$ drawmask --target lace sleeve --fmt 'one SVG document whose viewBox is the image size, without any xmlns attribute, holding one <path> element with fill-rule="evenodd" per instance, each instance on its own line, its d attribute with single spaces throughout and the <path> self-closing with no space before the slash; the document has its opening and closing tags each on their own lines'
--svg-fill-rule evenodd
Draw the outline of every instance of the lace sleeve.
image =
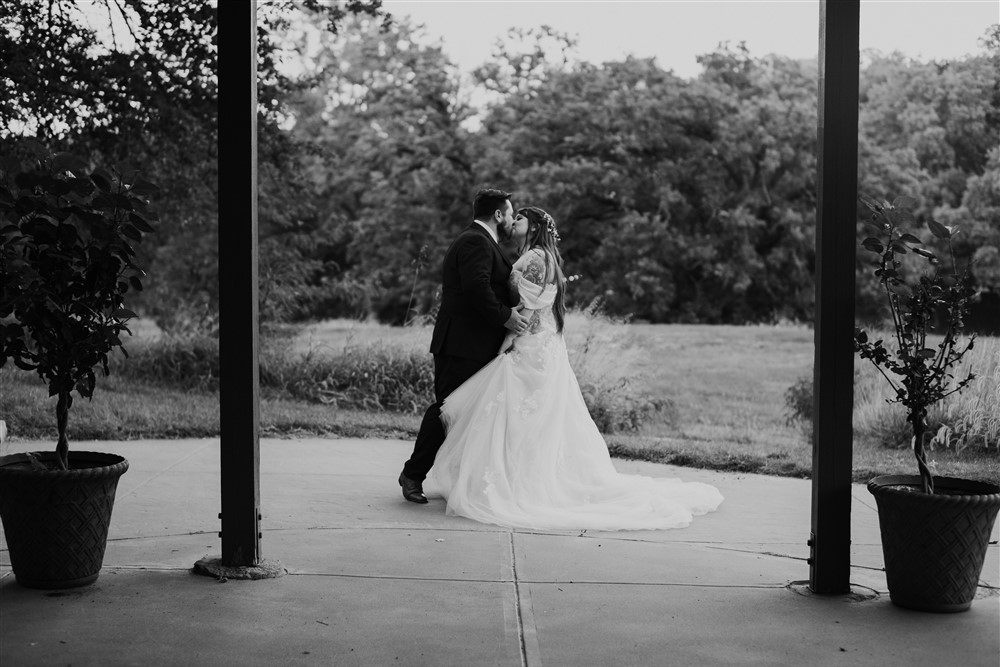
<svg viewBox="0 0 1000 667">
<path fill-rule="evenodd" d="M 519 259 L 517 263 L 524 279 L 538 286 L 544 286 L 546 282 L 546 277 L 547 269 L 545 260 L 544 251 L 537 249 L 532 249 Z"/>
</svg>

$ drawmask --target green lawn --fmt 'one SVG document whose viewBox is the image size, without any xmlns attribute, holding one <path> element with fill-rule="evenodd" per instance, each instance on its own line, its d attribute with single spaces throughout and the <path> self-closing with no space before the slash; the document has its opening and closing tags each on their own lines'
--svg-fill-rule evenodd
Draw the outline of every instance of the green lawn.
<svg viewBox="0 0 1000 667">
<path fill-rule="evenodd" d="M 626 325 L 588 319 L 574 313 L 567 322 L 567 341 L 574 364 L 582 373 L 631 382 L 631 391 L 645 393 L 669 401 L 671 407 L 636 433 L 608 435 L 609 448 L 615 456 L 710 468 L 788 476 L 810 476 L 812 448 L 802 423 L 787 423 L 784 393 L 796 380 L 811 373 L 813 358 L 813 333 L 807 326 Z M 93 401 L 76 398 L 70 417 L 70 440 L 199 437 L 218 435 L 217 395 L 208 391 L 165 389 L 113 376 L 99 379 Z M 307 436 L 413 438 L 421 415 L 335 409 L 327 405 L 299 401 L 264 390 L 261 405 L 262 434 L 269 437 Z M 282 342 L 291 353 L 336 354 L 349 345 L 373 343 L 425 350 L 431 333 L 425 328 L 396 328 L 346 321 L 332 321 L 301 328 L 284 328 Z M 53 400 L 33 375 L 8 367 L 0 369 L 0 419 L 5 419 L 13 438 L 55 440 Z M 930 453 L 937 473 L 1000 481 L 1000 460 L 996 446 L 986 450 L 936 448 Z M 908 449 L 887 448 L 856 438 L 854 445 L 855 478 L 860 481 L 880 473 L 917 472 Z"/>
</svg>

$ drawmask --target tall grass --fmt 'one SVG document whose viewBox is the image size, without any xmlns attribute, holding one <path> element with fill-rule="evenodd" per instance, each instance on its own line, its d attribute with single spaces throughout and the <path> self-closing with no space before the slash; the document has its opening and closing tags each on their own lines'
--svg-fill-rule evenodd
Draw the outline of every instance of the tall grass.
<svg viewBox="0 0 1000 667">
<path fill-rule="evenodd" d="M 431 334 L 430 327 L 422 325 L 393 328 L 371 323 L 338 320 L 315 324 L 295 334 L 274 330 L 260 340 L 260 383 L 268 398 L 301 400 L 342 409 L 419 414 L 433 401 L 433 360 L 427 349 Z M 570 361 L 577 375 L 585 401 L 598 427 L 605 433 L 635 432 L 654 417 L 661 422 L 672 420 L 673 402 L 644 393 L 637 383 L 647 353 L 625 321 L 604 315 L 596 303 L 587 309 L 568 313 L 566 330 Z M 127 379 L 158 386 L 215 392 L 219 385 L 219 340 L 203 336 L 167 337 L 146 336 L 129 345 L 130 359 L 113 361 L 113 373 Z"/>
<path fill-rule="evenodd" d="M 420 413 L 433 401 L 433 360 L 427 350 L 431 335 L 431 327 L 422 325 L 392 328 L 370 323 L 336 320 L 312 325 L 281 345 L 269 344 L 261 358 L 261 383 L 290 396 L 349 408 Z M 670 415 L 671 402 L 644 394 L 636 383 L 635 369 L 640 367 L 646 354 L 625 321 L 605 316 L 596 303 L 589 308 L 568 312 L 566 322 L 567 342 L 571 365 L 577 375 L 584 398 L 597 425 L 605 433 L 633 432 L 655 415 Z"/>
<path fill-rule="evenodd" d="M 949 396 L 932 414 L 933 423 L 940 424 L 931 442 L 932 446 L 952 447 L 959 452 L 968 447 L 991 449 L 1000 452 L 1000 342 L 991 338 L 992 345 L 981 344 L 967 355 L 967 364 L 978 371 L 978 379 L 962 393 Z"/>
<path fill-rule="evenodd" d="M 968 449 L 1000 451 L 1000 338 L 983 336 L 977 339 L 974 347 L 951 373 L 958 378 L 965 377 L 970 369 L 976 373 L 977 379 L 965 390 L 950 395 L 930 408 L 928 414 L 928 431 L 935 435 L 928 444 L 933 447 L 953 448 L 958 452 Z M 854 427 L 856 436 L 891 447 L 903 448 L 911 445 L 912 429 L 906 419 L 906 411 L 901 405 L 887 402 L 894 394 L 883 376 L 868 361 L 856 360 Z"/>
<path fill-rule="evenodd" d="M 126 345 L 129 355 L 127 359 L 122 355 L 114 354 L 109 362 L 112 373 L 126 379 L 135 380 L 152 385 L 182 389 L 191 389 L 212 392 L 217 391 L 219 386 L 219 339 L 206 336 L 192 336 L 170 337 L 164 336 L 153 338 L 141 338 Z"/>
<path fill-rule="evenodd" d="M 301 352 L 287 347 L 270 344 L 261 352 L 260 377 L 261 385 L 275 390 L 281 395 L 343 408 L 414 413 L 422 412 L 433 399 L 433 364 L 431 355 L 380 340 L 351 342 L 330 354 L 314 348 Z"/>
<path fill-rule="evenodd" d="M 413 413 L 424 409 L 433 393 L 433 369 L 430 355 L 377 339 L 351 337 L 338 349 L 297 345 L 292 338 L 280 336 L 262 337 L 259 358 L 261 387 L 269 396 L 291 398 L 343 408 Z M 205 336 L 146 337 L 129 343 L 129 359 L 117 355 L 110 361 L 113 376 L 154 386 L 212 393 L 219 389 L 220 368 L 218 339 Z"/>
<path fill-rule="evenodd" d="M 592 418 L 603 433 L 635 432 L 654 419 L 662 423 L 676 422 L 676 408 L 672 400 L 652 394 L 642 388 L 641 383 L 645 378 L 641 371 L 650 355 L 635 332 L 624 319 L 608 316 L 601 310 L 599 302 L 593 302 L 588 308 L 567 312 L 565 327 L 567 348 L 570 361 Z"/>
<path fill-rule="evenodd" d="M 812 331 L 802 326 L 742 327 L 738 326 L 630 324 L 592 312 L 576 311 L 567 316 L 566 337 L 571 362 L 614 456 L 766 474 L 808 476 L 811 470 L 811 438 L 783 416 L 782 394 L 812 366 Z M 413 438 L 419 426 L 421 410 L 431 401 L 432 363 L 428 350 L 431 331 L 427 326 L 393 327 L 343 320 L 269 330 L 261 338 L 261 433 L 270 437 L 331 436 Z M 197 437 L 218 436 L 218 342 L 212 338 L 173 339 L 139 333 L 126 343 L 130 360 L 113 355 L 111 378 L 100 377 L 93 401 L 76 401 L 70 421 L 71 436 L 74 440 Z M 932 463 L 939 474 L 1000 482 L 1000 458 L 996 441 L 1000 340 L 982 338 L 969 358 L 983 379 L 950 400 L 952 406 L 951 439 L 935 446 Z M 887 405 L 885 381 L 858 362 L 859 433 L 854 446 L 854 479 L 859 482 L 878 474 L 913 473 L 916 467 L 907 448 L 909 432 L 899 405 Z M 0 369 L 0 419 L 6 420 L 13 439 L 52 439 L 55 431 L 54 406 L 38 377 L 7 365 Z M 894 448 L 886 448 L 879 439 L 884 432 L 895 433 Z M 982 439 L 956 440 L 962 434 L 983 433 Z M 863 424 L 865 410 L 871 410 L 871 427 Z"/>
</svg>

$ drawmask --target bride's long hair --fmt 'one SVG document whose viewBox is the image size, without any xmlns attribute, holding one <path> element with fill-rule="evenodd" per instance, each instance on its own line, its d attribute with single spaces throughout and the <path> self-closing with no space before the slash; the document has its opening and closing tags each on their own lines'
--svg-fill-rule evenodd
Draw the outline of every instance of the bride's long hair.
<svg viewBox="0 0 1000 667">
<path fill-rule="evenodd" d="M 565 278 L 562 268 L 563 262 L 557 244 L 560 238 L 553 219 L 548 213 L 537 207 L 526 207 L 517 210 L 516 214 L 525 216 L 528 221 L 528 230 L 523 244 L 519 249 L 519 256 L 532 249 L 537 248 L 543 250 L 545 265 L 545 280 L 549 277 L 550 262 L 554 263 L 554 279 L 557 289 L 557 293 L 553 306 L 553 310 L 558 332 L 562 333 L 565 319 Z"/>
</svg>

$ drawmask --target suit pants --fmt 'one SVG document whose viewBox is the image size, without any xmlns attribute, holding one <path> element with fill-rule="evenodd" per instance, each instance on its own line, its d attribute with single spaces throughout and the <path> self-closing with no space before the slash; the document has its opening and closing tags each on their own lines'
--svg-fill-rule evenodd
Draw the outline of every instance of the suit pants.
<svg viewBox="0 0 1000 667">
<path fill-rule="evenodd" d="M 468 379 L 490 362 L 487 360 L 476 360 L 444 355 L 434 355 L 435 377 L 435 403 L 428 407 L 424 414 L 411 457 L 404 465 L 403 474 L 414 481 L 422 482 L 433 465 L 436 454 L 445 440 L 445 431 L 440 419 L 440 410 L 445 398 Z"/>
</svg>

